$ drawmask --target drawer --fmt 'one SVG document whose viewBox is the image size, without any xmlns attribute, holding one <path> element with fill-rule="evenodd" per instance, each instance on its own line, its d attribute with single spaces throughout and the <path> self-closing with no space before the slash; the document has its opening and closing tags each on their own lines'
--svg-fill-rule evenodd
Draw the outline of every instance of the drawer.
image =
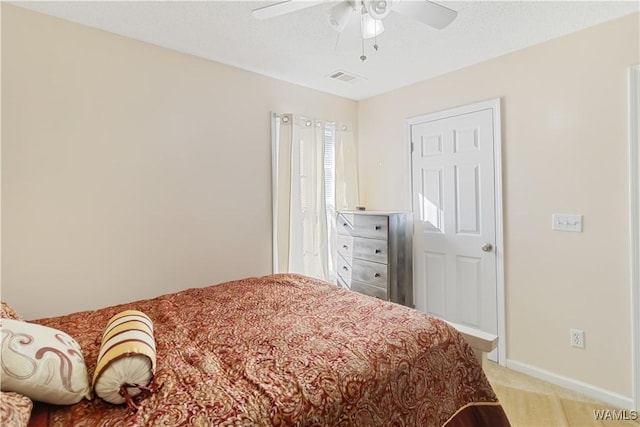
<svg viewBox="0 0 640 427">
<path fill-rule="evenodd" d="M 353 244 L 353 258 L 357 258 L 384 264 L 388 264 L 388 243 L 386 239 L 378 239 L 359 237 L 355 237 Z"/>
<path fill-rule="evenodd" d="M 345 283 L 338 275 L 337 283 L 338 287 L 356 292 L 377 298 L 384 300 L 388 300 L 388 294 L 387 290 L 376 286 L 372 286 L 361 282 L 353 281 L 349 284 Z"/>
<path fill-rule="evenodd" d="M 354 227 L 355 219 L 355 215 L 350 213 L 339 213 L 337 218 L 336 227 L 339 234 L 351 235 L 353 231 Z"/>
<path fill-rule="evenodd" d="M 376 239 L 359 237 L 355 237 L 348 235 L 338 235 L 337 243 L 338 247 L 338 253 L 346 257 L 353 258 L 362 259 L 384 264 L 388 264 L 388 244 L 386 239 Z"/>
<path fill-rule="evenodd" d="M 357 281 L 369 284 L 370 285 L 387 289 L 388 265 L 357 259 L 351 259 L 338 256 L 338 273 L 348 285 L 353 281 Z"/>
<path fill-rule="evenodd" d="M 337 237 L 337 250 L 338 254 L 342 255 L 342 256 L 351 258 L 353 257 L 354 241 L 354 237 L 348 234 L 339 234 Z"/>
<path fill-rule="evenodd" d="M 337 274 L 339 278 L 347 288 L 351 286 L 350 285 L 352 280 L 352 272 L 353 270 L 351 264 L 351 258 L 348 262 L 344 257 L 339 255 L 337 258 Z"/>
<path fill-rule="evenodd" d="M 388 295 L 387 290 L 379 287 L 368 285 L 368 284 L 355 281 L 352 281 L 350 288 L 350 290 L 363 294 L 384 300 L 388 300 Z"/>
<path fill-rule="evenodd" d="M 341 234 L 350 234 L 356 236 L 360 236 L 386 239 L 388 230 L 388 217 L 383 215 L 369 215 L 361 214 L 357 215 L 353 214 L 339 214 L 337 222 L 337 231 Z"/>
<path fill-rule="evenodd" d="M 340 288 L 346 289 L 350 289 L 350 287 L 338 274 L 336 281 L 337 286 Z"/>
</svg>

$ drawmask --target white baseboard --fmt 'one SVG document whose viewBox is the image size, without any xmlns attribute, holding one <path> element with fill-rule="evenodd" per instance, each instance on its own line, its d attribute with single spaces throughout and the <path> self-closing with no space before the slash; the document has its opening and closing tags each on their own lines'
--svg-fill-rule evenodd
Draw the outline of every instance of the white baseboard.
<svg viewBox="0 0 640 427">
<path fill-rule="evenodd" d="M 507 359 L 507 368 L 556 385 L 570 390 L 611 405 L 617 408 L 629 410 L 635 410 L 633 398 L 621 395 L 571 378 L 566 377 L 523 363 L 509 359 Z"/>
</svg>

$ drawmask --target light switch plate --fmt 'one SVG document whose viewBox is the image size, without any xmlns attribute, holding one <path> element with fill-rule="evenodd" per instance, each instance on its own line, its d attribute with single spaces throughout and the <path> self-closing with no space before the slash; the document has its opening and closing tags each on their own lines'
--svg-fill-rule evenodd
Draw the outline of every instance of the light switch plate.
<svg viewBox="0 0 640 427">
<path fill-rule="evenodd" d="M 552 216 L 552 230 L 561 231 L 578 232 L 582 232 L 582 225 L 583 219 L 582 215 L 572 214 L 558 214 L 554 213 Z"/>
</svg>

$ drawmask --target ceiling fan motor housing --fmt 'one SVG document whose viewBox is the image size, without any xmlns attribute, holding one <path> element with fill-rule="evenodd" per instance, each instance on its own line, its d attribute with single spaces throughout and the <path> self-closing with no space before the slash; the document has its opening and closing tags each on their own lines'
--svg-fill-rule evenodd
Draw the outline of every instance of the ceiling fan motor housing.
<svg viewBox="0 0 640 427">
<path fill-rule="evenodd" d="M 385 18 L 391 11 L 391 0 L 364 0 L 363 3 L 367 11 L 372 18 L 378 20 Z"/>
</svg>

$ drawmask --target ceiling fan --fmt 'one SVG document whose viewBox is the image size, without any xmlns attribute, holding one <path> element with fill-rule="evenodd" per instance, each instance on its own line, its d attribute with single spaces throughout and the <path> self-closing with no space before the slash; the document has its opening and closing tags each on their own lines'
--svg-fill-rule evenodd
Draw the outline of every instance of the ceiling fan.
<svg viewBox="0 0 640 427">
<path fill-rule="evenodd" d="M 363 46 L 362 61 L 366 60 L 364 53 L 364 39 L 375 38 L 385 30 L 382 20 L 392 12 L 396 12 L 414 19 L 436 29 L 442 29 L 449 25 L 457 16 L 457 12 L 441 5 L 427 0 L 341 0 L 329 10 L 329 23 L 338 33 L 342 32 L 354 13 L 359 15 Z M 331 1 L 332 0 L 285 0 L 252 10 L 252 15 L 258 19 L 267 19 L 284 15 Z M 377 40 L 374 45 L 374 50 L 378 50 Z"/>
</svg>

